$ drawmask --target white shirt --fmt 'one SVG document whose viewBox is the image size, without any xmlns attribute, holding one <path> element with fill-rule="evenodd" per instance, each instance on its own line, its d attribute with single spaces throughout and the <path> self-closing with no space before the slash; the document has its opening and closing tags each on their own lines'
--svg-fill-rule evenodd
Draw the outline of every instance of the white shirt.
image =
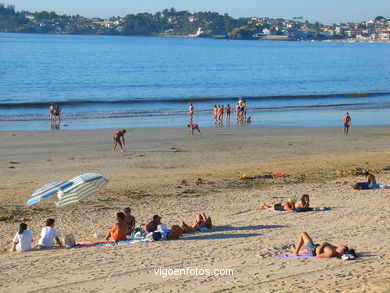
<svg viewBox="0 0 390 293">
<path fill-rule="evenodd" d="M 42 227 L 41 236 L 38 242 L 38 245 L 49 248 L 52 247 L 52 243 L 53 239 L 54 238 L 58 236 L 58 234 L 55 228 L 48 226 L 47 226 L 43 228 Z"/>
<path fill-rule="evenodd" d="M 33 236 L 32 232 L 28 230 L 24 230 L 22 234 L 19 234 L 19 232 L 17 232 L 13 239 L 13 243 L 17 243 L 16 248 L 17 251 L 20 252 L 24 252 L 32 249 L 32 244 Z"/>
</svg>

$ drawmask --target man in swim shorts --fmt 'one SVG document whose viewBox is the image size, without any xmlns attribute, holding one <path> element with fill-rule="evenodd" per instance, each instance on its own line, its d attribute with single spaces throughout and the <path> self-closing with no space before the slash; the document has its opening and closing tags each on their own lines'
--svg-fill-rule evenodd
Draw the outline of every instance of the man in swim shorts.
<svg viewBox="0 0 390 293">
<path fill-rule="evenodd" d="M 116 150 L 117 145 L 119 144 L 121 153 L 122 152 L 124 152 L 121 140 L 122 137 L 123 145 L 125 145 L 125 142 L 124 135 L 126 132 L 125 128 L 124 130 L 118 131 L 114 133 L 113 138 L 113 152 L 117 151 Z"/>
<path fill-rule="evenodd" d="M 193 135 L 193 131 L 196 130 L 198 130 L 199 134 L 201 134 L 199 127 L 199 125 L 191 122 L 188 125 L 187 123 L 187 127 L 189 127 L 189 134 L 192 135 Z"/>
<path fill-rule="evenodd" d="M 310 255 L 310 256 L 314 256 L 318 258 L 329 258 L 333 257 L 340 256 L 345 253 L 348 249 L 348 247 L 344 245 L 335 246 L 329 243 L 325 242 L 320 245 L 313 242 L 309 235 L 305 232 L 301 232 L 298 238 L 296 245 L 292 247 L 293 255 L 297 256 L 300 253 L 306 253 Z M 301 249 L 304 244 L 306 245 L 306 249 Z"/>
<path fill-rule="evenodd" d="M 351 126 L 351 116 L 350 118 L 348 111 L 345 116 L 343 118 L 344 123 L 344 127 L 343 132 L 344 130 L 344 135 L 348 135 L 350 124 Z"/>
</svg>

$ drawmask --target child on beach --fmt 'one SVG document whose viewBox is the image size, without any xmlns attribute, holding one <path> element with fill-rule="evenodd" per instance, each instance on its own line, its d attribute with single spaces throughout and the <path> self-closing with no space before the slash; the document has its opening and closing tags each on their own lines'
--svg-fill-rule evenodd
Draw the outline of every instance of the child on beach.
<svg viewBox="0 0 390 293">
<path fill-rule="evenodd" d="M 12 252 L 16 251 L 20 252 L 24 252 L 28 251 L 32 249 L 33 235 L 33 233 L 29 230 L 27 230 L 27 224 L 25 223 L 21 223 L 19 229 L 19 230 L 15 235 L 13 239 L 12 248 L 9 250 Z"/>
<path fill-rule="evenodd" d="M 48 218 L 46 222 L 46 227 L 43 228 L 41 232 L 41 236 L 38 242 L 38 248 L 51 248 L 53 239 L 55 239 L 59 247 L 64 247 L 58 235 L 58 231 L 54 228 L 55 224 L 55 220 L 51 218 Z"/>
<path fill-rule="evenodd" d="M 125 215 L 123 212 L 119 212 L 116 217 L 117 223 L 113 225 L 109 231 L 104 239 L 106 241 L 111 238 L 114 241 L 126 240 L 128 229 L 128 227 L 125 221 Z"/>
</svg>

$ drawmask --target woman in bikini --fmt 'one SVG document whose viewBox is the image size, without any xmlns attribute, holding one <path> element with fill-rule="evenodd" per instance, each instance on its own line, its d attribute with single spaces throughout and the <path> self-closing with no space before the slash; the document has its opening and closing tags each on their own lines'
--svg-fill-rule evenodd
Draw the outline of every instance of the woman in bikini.
<svg viewBox="0 0 390 293">
<path fill-rule="evenodd" d="M 211 217 L 205 217 L 207 216 L 203 213 L 201 213 L 196 215 L 195 224 L 194 222 L 193 228 L 198 231 L 202 228 L 205 227 L 208 229 L 211 229 L 212 227 L 212 222 Z"/>
</svg>

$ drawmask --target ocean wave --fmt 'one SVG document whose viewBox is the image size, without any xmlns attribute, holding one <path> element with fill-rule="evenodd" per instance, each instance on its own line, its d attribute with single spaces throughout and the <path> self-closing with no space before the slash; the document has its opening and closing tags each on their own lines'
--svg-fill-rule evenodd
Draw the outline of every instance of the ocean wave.
<svg viewBox="0 0 390 293">
<path fill-rule="evenodd" d="M 103 100 L 75 99 L 52 101 L 48 102 L 44 101 L 37 102 L 33 101 L 27 102 L 0 102 L 0 108 L 45 108 L 52 103 L 57 103 L 63 106 L 70 106 L 100 104 L 125 104 L 166 103 L 178 103 L 201 102 L 223 101 L 236 100 L 241 97 L 184 97 L 182 98 L 170 98 L 148 99 L 141 99 L 137 98 L 133 99 Z M 249 100 L 277 100 L 312 99 L 335 98 L 359 98 L 368 97 L 385 96 L 390 95 L 390 92 L 357 92 L 353 93 L 343 93 L 321 94 L 293 95 L 256 96 L 242 96 L 242 99 Z"/>
</svg>

